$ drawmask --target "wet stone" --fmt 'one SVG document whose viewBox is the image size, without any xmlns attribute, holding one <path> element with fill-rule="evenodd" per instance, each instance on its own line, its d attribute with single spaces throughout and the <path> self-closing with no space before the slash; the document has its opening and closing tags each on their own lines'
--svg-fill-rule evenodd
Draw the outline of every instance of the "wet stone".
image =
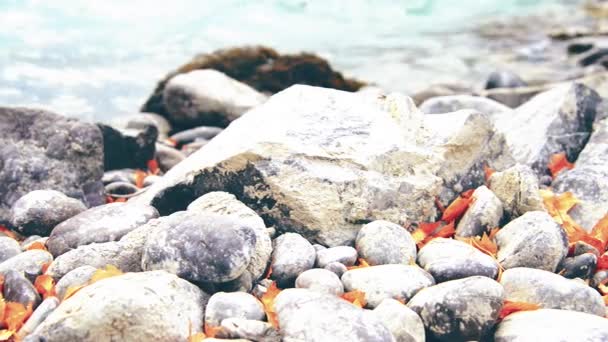
<svg viewBox="0 0 608 342">
<path fill-rule="evenodd" d="M 574 250 L 573 255 L 576 256 L 588 253 L 594 254 L 597 257 L 599 257 L 599 251 L 594 247 L 589 244 L 582 241 L 577 241 L 574 245 Z"/>
<path fill-rule="evenodd" d="M 104 170 L 112 170 L 126 168 L 131 168 L 142 169 L 146 168 L 148 161 L 153 159 L 155 151 L 155 144 L 158 137 L 158 129 L 153 125 L 149 125 L 145 126 L 141 129 L 116 129 L 110 126 L 102 124 L 98 125 L 103 134 L 104 148 Z"/>
<path fill-rule="evenodd" d="M 59 306 L 59 300 L 55 297 L 48 297 L 34 310 L 32 314 L 21 328 L 16 335 L 17 337 L 22 339 L 26 336 L 30 334 Z"/>
<path fill-rule="evenodd" d="M 136 193 L 139 189 L 133 184 L 129 182 L 114 182 L 109 184 L 104 187 L 106 194 L 111 195 L 128 195 Z"/>
<path fill-rule="evenodd" d="M 19 243 L 15 239 L 8 237 L 4 236 L 0 236 L 0 264 L 5 261 L 21 253 L 21 249 Z"/>
<path fill-rule="evenodd" d="M 334 273 L 339 277 L 341 278 L 344 273 L 348 270 L 346 266 L 344 264 L 337 262 L 332 262 L 328 264 L 323 268 Z"/>
<path fill-rule="evenodd" d="M 239 318 L 263 321 L 266 317 L 263 306 L 260 301 L 250 294 L 241 292 L 228 293 L 224 292 L 218 292 L 211 296 L 207 304 L 205 312 L 205 325 L 217 328 L 224 319 L 231 318 Z"/>
<path fill-rule="evenodd" d="M 432 275 L 436 282 L 440 283 L 446 281 L 464 278 L 477 275 L 488 277 L 493 279 L 497 277 L 499 265 L 493 258 L 468 244 L 457 240 L 441 238 L 435 238 L 425 245 L 419 252 L 417 261 L 419 265 Z"/>
<path fill-rule="evenodd" d="M 16 271 L 25 275 L 30 281 L 34 281 L 36 277 L 42 273 L 42 268 L 44 264 L 49 263 L 54 259 L 51 254 L 42 250 L 30 250 L 21 253 L 0 263 L 0 273 L 3 274 L 8 271 Z"/>
<path fill-rule="evenodd" d="M 395 342 L 425 342 L 425 330 L 424 325 L 420 317 L 412 310 L 405 305 L 393 299 L 384 299 L 372 312 L 391 332 L 395 338 Z"/>
<path fill-rule="evenodd" d="M 369 265 L 402 264 L 408 265 L 416 258 L 416 244 L 408 231 L 399 225 L 387 221 L 377 220 L 363 226 L 357 235 L 355 245 L 360 257 L 366 260 Z"/>
<path fill-rule="evenodd" d="M 601 295 L 582 281 L 569 279 L 551 272 L 529 268 L 514 268 L 505 271 L 502 275 L 500 282 L 503 286 L 505 291 L 505 299 L 512 301 L 518 301 L 538 304 L 543 308 L 579 311 L 601 316 L 605 316 L 605 306 Z"/>
<path fill-rule="evenodd" d="M 98 243 L 118 240 L 123 236 L 134 229 L 144 224 L 151 219 L 158 217 L 158 213 L 154 207 L 148 205 L 125 203 L 112 203 L 92 208 L 83 212 L 63 222 L 54 228 L 47 242 L 48 249 L 55 257 L 79 246 L 96 242 Z"/>
<path fill-rule="evenodd" d="M 341 279 L 344 285 L 345 292 L 356 290 L 365 292 L 365 297 L 368 307 L 374 308 L 380 304 L 384 299 L 389 298 L 400 300 L 408 300 L 412 297 L 419 291 L 424 288 L 435 284 L 433 277 L 423 269 L 417 266 L 407 265 L 380 265 L 350 270 L 343 274 Z"/>
<path fill-rule="evenodd" d="M 281 337 L 279 333 L 271 324 L 256 320 L 251 320 L 239 318 L 228 318 L 223 320 L 222 320 L 219 331 L 216 335 L 217 337 L 229 339 L 236 339 L 240 338 L 253 341 L 272 342 L 281 342 Z"/>
<path fill-rule="evenodd" d="M 172 147 L 159 143 L 157 143 L 156 146 L 155 159 L 157 160 L 159 167 L 163 172 L 167 172 L 176 165 L 186 158 L 186 155 L 182 152 Z"/>
<path fill-rule="evenodd" d="M 503 208 L 500 199 L 491 191 L 485 186 L 480 186 L 472 194 L 473 201 L 459 222 L 456 229 L 456 235 L 462 237 L 481 236 L 484 232 L 489 233 L 491 229 L 498 227 L 503 214 Z"/>
<path fill-rule="evenodd" d="M 339 246 L 321 250 L 317 250 L 316 259 L 316 266 L 320 268 L 324 268 L 329 264 L 334 262 L 338 262 L 346 266 L 353 266 L 357 259 L 357 250 L 349 246 Z"/>
<path fill-rule="evenodd" d="M 421 317 L 428 332 L 437 339 L 448 341 L 461 341 L 480 340 L 489 334 L 495 324 L 503 304 L 504 291 L 501 285 L 490 278 L 477 276 L 445 282 L 422 290 L 411 299 L 407 305 Z"/>
<path fill-rule="evenodd" d="M 574 279 L 574 278 L 589 279 L 592 277 L 594 272 L 596 268 L 598 259 L 596 255 L 591 253 L 586 253 L 572 257 L 567 257 L 564 261 L 562 265 L 562 274 L 565 278 Z"/>
<path fill-rule="evenodd" d="M 11 270 L 4 272 L 4 285 L 3 290 L 4 300 L 7 302 L 15 302 L 23 304 L 26 308 L 30 304 L 34 310 L 41 301 L 41 299 L 33 284 L 19 272 Z"/>
<path fill-rule="evenodd" d="M 342 295 L 344 292 L 343 284 L 335 273 L 324 269 L 310 269 L 300 274 L 296 279 L 295 284 L 296 288 L 304 288 L 319 292 L 331 294 L 338 296 Z"/>
<path fill-rule="evenodd" d="M 272 259 L 271 263 L 272 271 L 271 278 L 276 280 L 278 285 L 283 287 L 292 285 L 297 277 L 303 272 L 310 269 L 314 266 L 316 255 L 314 247 L 305 239 L 300 235 L 296 233 L 287 233 L 280 236 L 274 240 L 274 248 L 272 254 Z"/>
<path fill-rule="evenodd" d="M 244 272 L 251 261 L 256 241 L 254 230 L 247 221 L 219 215 L 205 215 L 193 212 L 184 214 L 181 220 L 151 232 L 145 245 L 142 260 L 142 269 L 147 270 L 165 270 L 195 283 L 219 283 L 226 282 L 236 279 Z"/>
<path fill-rule="evenodd" d="M 19 198 L 14 204 L 11 210 L 11 223 L 21 234 L 28 235 L 36 235 L 48 236 L 53 228 L 60 223 L 86 210 L 86 206 L 79 200 L 67 196 L 59 191 L 51 190 L 34 190 Z"/>
<path fill-rule="evenodd" d="M 520 267 L 527 267 L 540 269 L 555 272 L 556 268 L 563 260 L 567 254 L 568 250 L 568 242 L 564 230 L 545 211 L 532 211 L 525 214 L 512 221 L 506 225 L 496 234 L 495 238 L 498 248 L 497 259 L 505 269 Z"/>
<path fill-rule="evenodd" d="M 172 135 L 170 139 L 175 142 L 179 145 L 184 145 L 192 142 L 198 139 L 210 140 L 223 131 L 223 129 L 219 127 L 207 126 L 201 126 L 199 127 L 191 128 Z"/>
<path fill-rule="evenodd" d="M 135 171 L 134 169 L 121 169 L 119 170 L 113 170 L 104 172 L 102 179 L 103 184 L 105 185 L 116 182 L 132 182 L 131 180 Z"/>
<path fill-rule="evenodd" d="M 63 276 L 61 278 L 56 284 L 55 288 L 56 294 L 59 299 L 63 299 L 64 296 L 68 288 L 72 287 L 76 287 L 81 285 L 85 285 L 91 278 L 93 274 L 97 271 L 97 268 L 91 266 L 85 265 L 74 269 Z"/>
<path fill-rule="evenodd" d="M 514 73 L 509 71 L 502 70 L 490 73 L 486 82 L 485 89 L 504 88 L 512 88 L 523 87 L 528 86 L 526 82 L 522 80 L 520 76 Z"/>
</svg>

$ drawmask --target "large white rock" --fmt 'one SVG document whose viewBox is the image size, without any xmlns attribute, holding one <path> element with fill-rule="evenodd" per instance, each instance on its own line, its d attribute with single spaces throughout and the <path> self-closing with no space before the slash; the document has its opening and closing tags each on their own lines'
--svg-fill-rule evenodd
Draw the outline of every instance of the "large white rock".
<svg viewBox="0 0 608 342">
<path fill-rule="evenodd" d="M 131 273 L 101 280 L 82 289 L 62 303 L 33 333 L 48 342 L 77 341 L 186 341 L 190 333 L 200 332 L 203 325 L 204 309 L 209 296 L 195 286 L 176 276 L 162 271 Z"/>
<path fill-rule="evenodd" d="M 404 225 L 408 219 L 419 221 L 436 217 L 435 198 L 441 194 L 446 202 L 465 187 L 484 184 L 482 166 L 485 161 L 499 169 L 504 160 L 502 136 L 495 133 L 491 120 L 485 115 L 470 112 L 438 115 L 450 123 L 446 130 L 434 122 L 425 123 L 426 117 L 417 110 L 409 98 L 395 94 L 377 98 L 329 89 L 298 85 L 276 94 L 264 104 L 248 112 L 201 149 L 173 168 L 158 182 L 133 201 L 153 204 L 163 215 L 183 209 L 196 198 L 208 192 L 222 190 L 233 194 L 242 202 L 259 213 L 268 226 L 299 233 L 311 240 L 330 246 L 351 244 L 362 224 L 379 219 Z"/>
</svg>

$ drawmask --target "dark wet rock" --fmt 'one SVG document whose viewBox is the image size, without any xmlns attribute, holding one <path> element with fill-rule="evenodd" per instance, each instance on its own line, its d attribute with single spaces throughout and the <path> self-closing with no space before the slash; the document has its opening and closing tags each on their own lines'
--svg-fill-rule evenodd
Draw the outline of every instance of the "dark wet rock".
<svg viewBox="0 0 608 342">
<path fill-rule="evenodd" d="M 559 264 L 563 261 L 568 251 L 568 241 L 564 231 L 545 211 L 531 211 L 512 221 L 504 227 L 496 234 L 495 239 L 498 246 L 498 250 L 497 259 L 505 269 L 520 267 L 526 267 L 539 269 L 554 272 Z"/>
<path fill-rule="evenodd" d="M 276 280 L 279 286 L 287 286 L 292 285 L 297 277 L 303 272 L 310 269 L 314 266 L 316 255 L 315 250 L 309 242 L 300 235 L 295 233 L 287 233 L 280 236 L 273 241 L 272 261 L 271 262 L 272 271 L 271 278 Z"/>
<path fill-rule="evenodd" d="M 156 143 L 156 149 L 155 158 L 162 172 L 166 173 L 168 171 L 186 158 L 186 155 L 182 152 L 172 147 L 160 143 Z"/>
<path fill-rule="evenodd" d="M 511 108 L 516 108 L 525 103 L 538 94 L 549 89 L 545 86 L 528 86 L 530 87 L 507 88 L 497 88 L 480 91 L 477 95 L 486 97 Z"/>
<path fill-rule="evenodd" d="M 151 232 L 145 245 L 142 260 L 142 269 L 147 270 L 165 270 L 195 283 L 219 283 L 231 281 L 239 277 L 247 268 L 251 261 L 256 242 L 255 231 L 247 221 L 237 219 L 232 217 L 216 215 L 208 215 L 192 212 L 185 215 L 176 224 L 157 229 Z"/>
<path fill-rule="evenodd" d="M 30 235 L 38 234 L 39 235 L 48 236 L 53 228 L 60 223 L 86 210 L 86 206 L 79 200 L 69 197 L 58 191 L 52 190 L 34 190 L 19 198 L 14 204 L 11 210 L 11 223 L 21 234 Z"/>
<path fill-rule="evenodd" d="M 343 283 L 346 292 L 357 290 L 364 292 L 368 307 L 374 308 L 380 304 L 385 298 L 390 298 L 407 301 L 419 291 L 424 288 L 435 284 L 433 277 L 421 268 L 415 265 L 380 265 L 350 270 L 344 273 L 341 279 Z"/>
<path fill-rule="evenodd" d="M 523 87 L 528 86 L 526 82 L 522 80 L 520 76 L 512 72 L 508 71 L 494 71 L 489 75 L 485 85 L 485 89 L 502 88 L 512 88 Z"/>
<path fill-rule="evenodd" d="M 586 253 L 590 253 L 595 255 L 595 256 L 599 258 L 600 254 L 597 248 L 585 242 L 581 241 L 578 241 L 574 243 L 573 256 L 578 256 Z"/>
<path fill-rule="evenodd" d="M 98 124 L 103 134 L 104 146 L 104 170 L 111 170 L 127 168 L 146 169 L 148 161 L 154 158 L 155 148 L 155 144 L 158 137 L 158 131 L 155 125 L 146 126 L 143 130 L 129 129 L 118 130 L 110 126 L 102 124 Z"/>
<path fill-rule="evenodd" d="M 559 193 L 569 191 L 571 191 L 580 201 L 573 209 L 569 211 L 569 215 L 579 224 L 588 231 L 608 212 L 608 178 L 608 119 L 598 120 L 594 126 L 593 134 L 576 161 L 576 168 L 559 174 L 552 184 L 555 192 Z"/>
<path fill-rule="evenodd" d="M 36 289 L 30 281 L 21 272 L 10 270 L 3 273 L 4 277 L 3 295 L 6 302 L 15 302 L 20 303 L 27 307 L 31 305 L 34 310 L 41 301 L 41 299 Z"/>
<path fill-rule="evenodd" d="M 51 254 L 42 250 L 29 250 L 21 253 L 0 263 L 0 273 L 3 274 L 8 271 L 16 271 L 26 276 L 29 280 L 33 282 L 37 276 L 41 274 L 43 265 L 50 262 L 54 259 Z"/>
<path fill-rule="evenodd" d="M 166 139 L 172 130 L 170 123 L 163 116 L 153 113 L 138 113 L 133 115 L 121 116 L 111 122 L 111 126 L 122 129 L 126 129 L 145 130 L 148 126 L 152 125 L 157 128 L 159 140 Z"/>
<path fill-rule="evenodd" d="M 87 283 L 91 278 L 93 274 L 97 271 L 97 268 L 91 266 L 85 265 L 74 269 L 62 276 L 55 286 L 56 295 L 59 299 L 63 299 L 66 292 L 70 287 L 76 287 L 87 284 Z"/>
<path fill-rule="evenodd" d="M 224 319 L 231 318 L 239 318 L 263 321 L 266 317 L 262 303 L 251 294 L 240 292 L 229 293 L 223 292 L 218 292 L 210 297 L 205 310 L 205 325 L 212 327 L 218 327 Z"/>
<path fill-rule="evenodd" d="M 341 278 L 342 276 L 348 269 L 346 266 L 341 263 L 337 262 L 332 262 L 328 264 L 323 268 L 334 273 L 339 277 Z"/>
<path fill-rule="evenodd" d="M 4 236 L 0 236 L 0 264 L 5 261 L 21 253 L 21 248 L 19 244 L 15 239 L 8 237 Z"/>
<path fill-rule="evenodd" d="M 136 192 L 140 190 L 134 184 L 125 182 L 114 182 L 105 186 L 105 190 L 106 194 L 111 195 L 128 195 L 136 193 Z"/>
<path fill-rule="evenodd" d="M 394 341 L 392 334 L 375 316 L 333 295 L 319 293 L 314 291 L 303 289 L 285 289 L 276 297 L 274 307 L 277 314 L 283 337 L 285 341 L 309 341 L 314 342 L 337 341 L 359 341 L 363 342 L 372 341 Z"/>
<path fill-rule="evenodd" d="M 562 274 L 565 278 L 574 279 L 574 278 L 589 279 L 592 277 L 597 265 L 598 257 L 594 254 L 590 253 L 586 253 L 572 257 L 567 257 L 564 261 L 562 265 Z"/>
<path fill-rule="evenodd" d="M 334 273 L 325 269 L 311 269 L 301 273 L 296 279 L 295 284 L 295 288 L 304 288 L 319 292 L 331 294 L 338 296 L 342 295 L 344 291 L 343 285 L 338 276 Z"/>
<path fill-rule="evenodd" d="M 584 67 L 589 66 L 593 64 L 599 64 L 607 60 L 608 58 L 608 48 L 598 48 L 584 55 L 578 62 L 579 65 Z"/>
<path fill-rule="evenodd" d="M 480 236 L 484 233 L 489 233 L 491 229 L 498 227 L 503 214 L 503 207 L 500 199 L 491 191 L 485 186 L 480 186 L 472 194 L 473 201 L 459 222 L 456 229 L 456 235 L 461 237 Z"/>
<path fill-rule="evenodd" d="M 432 275 L 437 283 L 478 275 L 495 279 L 498 273 L 499 265 L 493 258 L 468 244 L 457 240 L 441 238 L 436 238 L 427 243 L 419 252 L 417 261 L 419 265 Z"/>
<path fill-rule="evenodd" d="M 498 114 L 503 115 L 508 115 L 513 109 L 493 100 L 483 97 L 467 95 L 453 95 L 451 96 L 446 96 L 434 97 L 427 100 L 420 105 L 419 109 L 426 114 L 431 114 L 450 113 L 465 109 L 472 109 L 488 115 Z"/>
<path fill-rule="evenodd" d="M 121 169 L 119 170 L 112 170 L 104 172 L 102 179 L 103 184 L 105 185 L 116 182 L 132 182 L 133 176 L 136 170 L 132 169 Z"/>
<path fill-rule="evenodd" d="M 236 339 L 240 338 L 253 341 L 272 342 L 281 342 L 281 337 L 279 333 L 273 326 L 268 323 L 255 320 L 251 320 L 239 318 L 227 318 L 222 321 L 216 336 L 228 339 Z"/>
<path fill-rule="evenodd" d="M 570 54 L 578 54 L 586 52 L 592 49 L 594 45 L 593 43 L 578 42 L 574 42 L 567 45 L 567 52 Z"/>
<path fill-rule="evenodd" d="M 360 257 L 366 260 L 369 265 L 400 264 L 408 265 L 416 259 L 416 244 L 410 233 L 403 227 L 387 221 L 377 220 L 363 226 L 357 235 L 355 245 Z"/>
<path fill-rule="evenodd" d="M 190 128 L 200 126 L 214 126 L 225 127 L 250 109 L 261 104 L 266 100 L 266 96 L 247 85 L 229 77 L 223 73 L 213 69 L 202 69 L 176 75 L 167 82 L 163 91 L 163 103 L 167 113 L 167 117 L 175 127 Z"/>
<path fill-rule="evenodd" d="M 250 46 L 218 50 L 209 54 L 201 54 L 172 72 L 159 82 L 154 92 L 142 107 L 142 111 L 153 112 L 166 115 L 168 110 L 164 107 L 163 92 L 167 82 L 176 75 L 200 69 L 213 69 L 224 73 L 228 76 L 246 84 L 261 92 L 277 93 L 295 84 L 304 84 L 350 91 L 355 91 L 363 86 L 362 82 L 350 79 L 345 79 L 340 73 L 333 70 L 327 61 L 313 54 L 306 53 L 281 55 L 273 49 L 261 46 Z"/>
<path fill-rule="evenodd" d="M 201 126 L 182 131 L 172 135 L 170 138 L 173 141 L 179 146 L 183 145 L 188 144 L 197 140 L 210 140 L 223 131 L 223 129 L 219 127 L 207 126 Z"/>
<path fill-rule="evenodd" d="M 118 240 L 123 236 L 134 229 L 144 224 L 151 219 L 158 217 L 158 213 L 155 208 L 146 205 L 127 203 L 113 203 L 89 209 L 63 222 L 54 228 L 47 242 L 47 248 L 55 257 L 79 246 L 96 242 L 98 243 Z"/>
<path fill-rule="evenodd" d="M 33 190 L 44 189 L 61 191 L 68 196 L 79 199 L 91 206 L 103 203 L 102 188 L 98 184 L 103 173 L 103 139 L 99 128 L 95 125 L 64 117 L 47 111 L 35 109 L 0 107 L 0 131 L 2 135 L 0 142 L 0 224 L 8 223 L 10 219 L 9 209 L 19 198 Z"/>
<path fill-rule="evenodd" d="M 543 206 L 539 191 L 538 179 L 530 167 L 519 164 L 500 172 L 494 172 L 489 180 L 489 186 L 492 191 L 500 200 L 505 213 L 511 218 L 515 218 L 522 215 L 527 212 L 534 211 L 543 210 Z"/>
<path fill-rule="evenodd" d="M 425 330 L 424 325 L 420 317 L 412 310 L 403 304 L 393 299 L 384 299 L 372 312 L 391 332 L 394 337 L 396 342 L 425 342 Z"/>
<path fill-rule="evenodd" d="M 248 293 L 251 291 L 254 284 L 254 280 L 250 272 L 246 270 L 237 278 L 231 281 L 226 282 L 222 283 L 212 284 L 206 284 L 205 289 L 209 289 L 210 293 L 221 292 L 244 292 Z"/>
<path fill-rule="evenodd" d="M 348 246 L 336 246 L 338 247 L 326 248 L 319 250 L 317 248 L 316 255 L 316 266 L 320 268 L 325 268 L 328 264 L 336 262 L 340 263 L 346 266 L 352 266 L 355 264 L 358 255 L 357 250 L 352 247 Z"/>
<path fill-rule="evenodd" d="M 603 270 L 596 272 L 590 282 L 590 286 L 594 287 L 595 288 L 599 286 L 601 284 L 608 280 L 608 270 Z"/>
<path fill-rule="evenodd" d="M 453 280 L 423 289 L 408 302 L 408 306 L 420 316 L 428 332 L 437 339 L 448 341 L 462 341 L 479 340 L 488 336 L 495 324 L 503 304 L 504 291 L 501 285 L 495 281 L 486 277 L 477 276 L 457 280 Z"/>
<path fill-rule="evenodd" d="M 605 317 L 606 311 L 602 296 L 596 291 L 580 280 L 572 280 L 550 272 L 536 269 L 526 268 L 514 268 L 505 271 L 502 275 L 500 282 L 504 287 L 506 300 L 532 303 L 540 305 L 543 308 L 580 311 Z"/>
<path fill-rule="evenodd" d="M 62 341 L 148 341 L 152 340 L 165 341 L 186 341 L 190 333 L 194 334 L 201 331 L 203 325 L 204 309 L 209 296 L 192 284 L 164 271 L 149 272 L 131 273 L 113 277 L 99 281 L 80 290 L 64 302 L 55 310 L 35 329 L 34 334 L 41 335 L 47 342 Z"/>
<path fill-rule="evenodd" d="M 30 334 L 59 306 L 59 300 L 55 297 L 48 297 L 33 311 L 32 315 L 28 318 L 24 324 L 19 330 L 16 335 L 18 339 L 22 339 L 26 336 Z"/>
<path fill-rule="evenodd" d="M 266 227 L 262 219 L 251 209 L 236 199 L 234 195 L 224 192 L 211 192 L 200 197 L 188 206 L 188 211 L 193 211 L 202 214 L 208 214 L 223 215 L 244 221 L 254 230 L 255 236 L 255 246 L 251 261 L 247 267 L 248 270 L 254 280 L 260 279 L 265 272 L 268 265 L 272 251 L 272 242 L 267 232 Z"/>
<path fill-rule="evenodd" d="M 588 140 L 594 119 L 598 112 L 602 111 L 602 104 L 601 97 L 593 90 L 582 84 L 574 83 L 559 86 L 536 96 L 515 110 L 512 115 L 496 117 L 496 126 L 505 136 L 508 147 L 517 162 L 531 167 L 539 174 L 545 174 L 550 156 L 556 153 L 565 152 L 569 160 L 575 160 Z"/>
<path fill-rule="evenodd" d="M 540 309 L 542 310 L 526 311 L 512 314 L 500 323 L 494 336 L 495 342 L 503 342 L 520 341 L 524 342 L 545 341 L 576 341 L 587 342 L 604 341 L 608 340 L 608 322 L 605 318 L 583 313 L 582 312 L 550 309 Z"/>
</svg>

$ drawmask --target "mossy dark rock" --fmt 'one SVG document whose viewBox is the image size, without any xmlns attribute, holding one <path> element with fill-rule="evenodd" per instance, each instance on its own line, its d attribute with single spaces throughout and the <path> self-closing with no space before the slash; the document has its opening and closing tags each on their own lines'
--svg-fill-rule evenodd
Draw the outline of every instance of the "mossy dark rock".
<svg viewBox="0 0 608 342">
<path fill-rule="evenodd" d="M 159 82 L 153 93 L 140 109 L 145 112 L 152 112 L 167 116 L 167 111 L 163 103 L 163 91 L 168 80 L 177 75 L 200 69 L 212 69 L 220 71 L 229 76 L 252 87 L 261 92 L 275 93 L 285 89 L 295 84 L 304 84 L 348 91 L 355 91 L 362 87 L 365 83 L 352 79 L 347 79 L 341 73 L 334 71 L 326 60 L 314 54 L 309 53 L 289 54 L 282 55 L 273 49 L 262 46 L 249 46 L 217 50 L 208 54 L 199 54 L 190 61 L 169 74 Z"/>
</svg>

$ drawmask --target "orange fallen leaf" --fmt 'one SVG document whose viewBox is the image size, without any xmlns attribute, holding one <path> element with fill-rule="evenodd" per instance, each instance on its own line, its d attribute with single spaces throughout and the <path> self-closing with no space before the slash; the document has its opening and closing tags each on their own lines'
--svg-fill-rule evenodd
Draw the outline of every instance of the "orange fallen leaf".
<svg viewBox="0 0 608 342">
<path fill-rule="evenodd" d="M 114 201 L 114 199 L 110 196 L 106 196 L 106 204 L 113 203 Z"/>
<path fill-rule="evenodd" d="M 570 192 L 566 192 L 558 195 L 554 194 L 551 190 L 542 189 L 540 192 L 545 207 L 549 213 L 554 219 L 557 223 L 562 224 L 566 220 L 569 215 L 567 213 L 580 201 Z"/>
<path fill-rule="evenodd" d="M 499 314 L 499 320 L 502 320 L 512 313 L 523 311 L 530 311 L 539 309 L 541 307 L 537 304 L 530 303 L 524 302 L 517 302 L 505 300 L 502 308 Z"/>
<path fill-rule="evenodd" d="M 562 170 L 566 169 L 570 169 L 574 168 L 574 164 L 568 161 L 565 152 L 557 153 L 552 155 L 548 164 L 548 168 L 551 174 L 554 179 Z"/>
<path fill-rule="evenodd" d="M 418 244 L 425 240 L 428 236 L 432 234 L 442 223 L 441 221 L 436 221 L 438 222 L 432 222 L 430 223 L 426 222 L 422 222 L 418 224 L 418 228 L 411 234 L 414 241 Z"/>
<path fill-rule="evenodd" d="M 10 330 L 4 329 L 6 330 L 0 330 L 0 341 L 7 341 L 13 336 L 14 332 Z"/>
<path fill-rule="evenodd" d="M 159 173 L 160 171 L 157 161 L 154 159 L 152 159 L 147 162 L 147 167 L 150 173 L 155 175 Z"/>
<path fill-rule="evenodd" d="M 360 308 L 363 308 L 367 303 L 365 297 L 365 292 L 357 290 L 355 290 L 348 292 L 344 293 L 341 297 L 342 298 L 356 306 Z"/>
<path fill-rule="evenodd" d="M 598 258 L 597 262 L 596 271 L 597 272 L 599 271 L 608 269 L 608 252 L 606 252 Z"/>
<path fill-rule="evenodd" d="M 43 274 L 39 276 L 35 279 L 34 285 L 39 294 L 43 295 L 43 300 L 50 296 L 55 296 L 55 281 L 51 276 Z"/>
<path fill-rule="evenodd" d="M 141 170 L 136 170 L 134 174 L 135 183 L 136 187 L 141 188 L 143 188 L 144 182 L 144 181 L 147 176 L 146 172 L 145 172 Z"/>
<path fill-rule="evenodd" d="M 272 266 L 269 266 L 267 271 L 263 278 L 264 279 L 269 279 L 272 274 Z"/>
<path fill-rule="evenodd" d="M 42 250 L 46 251 L 47 249 L 45 245 L 41 242 L 40 241 L 36 241 L 34 242 L 28 246 L 26 250 Z"/>
<path fill-rule="evenodd" d="M 602 248 L 599 252 L 603 252 L 606 248 L 608 244 L 608 213 L 601 219 L 600 219 L 592 229 L 590 235 L 594 238 L 599 240 L 602 244 Z"/>
<path fill-rule="evenodd" d="M 4 320 L 7 326 L 8 330 L 14 331 L 18 331 L 24 323 L 30 316 L 32 313 L 32 303 L 28 304 L 26 308 L 22 303 L 12 302 L 7 302 L 5 306 L 5 315 Z"/>
<path fill-rule="evenodd" d="M 495 171 L 495 170 L 491 168 L 486 164 L 484 162 L 483 168 L 485 177 L 486 185 L 489 181 L 489 180 Z"/>
<path fill-rule="evenodd" d="M 276 312 L 274 308 L 274 301 L 276 297 L 281 291 L 277 286 L 276 282 L 272 282 L 268 288 L 265 294 L 260 299 L 264 307 L 269 323 L 274 327 L 278 329 L 278 318 Z"/>
<path fill-rule="evenodd" d="M 495 258 L 498 250 L 496 243 L 489 237 L 485 231 L 481 237 L 477 236 L 462 238 L 457 236 L 457 240 L 459 240 L 469 244 L 477 249 L 482 252 L 486 254 Z"/>
<path fill-rule="evenodd" d="M 205 323 L 204 326 L 204 334 L 206 337 L 207 338 L 215 338 L 220 330 L 221 330 L 221 327 L 213 326 L 209 325 Z"/>
<path fill-rule="evenodd" d="M 202 332 L 200 332 L 193 335 L 190 335 L 188 338 L 188 342 L 201 342 L 207 338 L 207 336 Z"/>
<path fill-rule="evenodd" d="M 4 233 L 7 236 L 14 239 L 17 239 L 17 237 L 16 233 L 15 233 L 6 227 L 2 225 L 0 225 L 0 233 Z"/>
<path fill-rule="evenodd" d="M 435 197 L 435 204 L 440 212 L 443 214 L 443 213 L 445 210 L 445 206 L 443 205 L 438 197 Z"/>
<path fill-rule="evenodd" d="M 406 305 L 406 299 L 401 297 L 402 298 L 396 298 L 397 301 L 403 305 Z"/>
<path fill-rule="evenodd" d="M 608 295 L 608 279 L 606 279 L 599 284 L 598 284 L 597 288 L 599 292 L 603 295 Z"/>
<path fill-rule="evenodd" d="M 347 267 L 348 270 L 356 269 L 361 268 L 370 267 L 370 266 L 365 259 L 361 258 L 359 258 L 357 259 L 357 263 L 356 265 Z"/>
<path fill-rule="evenodd" d="M 2 298 L 3 289 L 4 283 L 4 275 L 2 274 L 0 274 L 0 298 Z M 1 323 L 1 319 L 0 321 Z"/>
<path fill-rule="evenodd" d="M 465 192 L 457 198 L 447 207 L 443 213 L 441 220 L 447 222 L 455 221 L 461 217 L 466 211 L 473 200 L 471 196 L 472 192 L 471 193 Z"/>
<path fill-rule="evenodd" d="M 606 296 L 603 296 L 603 299 L 606 306 L 608 306 L 608 295 L 604 295 Z"/>
<path fill-rule="evenodd" d="M 89 281 L 89 284 L 92 284 L 100 280 L 116 276 L 121 275 L 124 273 L 115 266 L 111 265 L 105 265 L 107 266 L 103 269 L 99 269 L 93 273 L 93 274 Z"/>
<path fill-rule="evenodd" d="M 50 266 L 51 266 L 52 262 L 50 261 L 48 262 L 46 262 L 42 264 L 41 269 L 42 274 L 45 274 Z"/>
<path fill-rule="evenodd" d="M 447 224 L 446 224 L 434 232 L 425 237 L 423 240 L 417 243 L 418 248 L 420 249 L 423 247 L 432 240 L 436 238 L 448 238 L 454 236 L 455 232 L 455 228 L 454 224 L 456 222 L 452 221 Z M 439 223 L 445 223 L 443 222 L 439 221 L 441 222 Z"/>
<path fill-rule="evenodd" d="M 166 138 L 168 139 L 165 139 L 165 143 L 168 145 L 173 146 L 171 147 L 175 147 L 179 144 L 178 143 L 175 139 L 170 138 Z"/>
<path fill-rule="evenodd" d="M 4 324 L 4 318 L 6 310 L 5 311 L 6 306 L 6 302 L 5 302 L 1 292 L 0 293 L 0 328 L 2 328 L 6 327 Z"/>
<path fill-rule="evenodd" d="M 83 284 L 85 285 L 70 286 L 67 288 L 62 299 L 62 301 L 64 301 L 71 297 L 78 292 L 78 291 L 87 286 L 87 284 Z"/>
</svg>

